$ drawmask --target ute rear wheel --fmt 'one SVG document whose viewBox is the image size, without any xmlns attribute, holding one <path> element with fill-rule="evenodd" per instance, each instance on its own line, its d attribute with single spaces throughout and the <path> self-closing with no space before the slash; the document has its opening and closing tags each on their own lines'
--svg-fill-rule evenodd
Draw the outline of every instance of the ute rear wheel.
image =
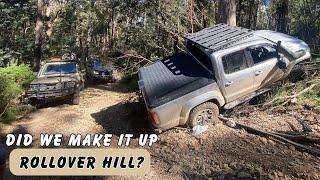
<svg viewBox="0 0 320 180">
<path fill-rule="evenodd" d="M 218 121 L 219 109 L 217 105 L 211 102 L 207 102 L 197 106 L 190 112 L 189 119 L 188 123 L 190 127 L 193 127 L 199 125 L 205 125 L 209 123 L 215 123 Z"/>
</svg>

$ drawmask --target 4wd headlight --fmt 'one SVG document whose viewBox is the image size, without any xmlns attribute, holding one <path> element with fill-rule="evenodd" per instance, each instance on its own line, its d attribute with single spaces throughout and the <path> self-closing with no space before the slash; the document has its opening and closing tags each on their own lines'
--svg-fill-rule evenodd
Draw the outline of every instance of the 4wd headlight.
<svg viewBox="0 0 320 180">
<path fill-rule="evenodd" d="M 41 84 L 43 85 L 40 85 L 39 89 L 40 91 L 44 91 L 47 90 L 47 85 Z"/>
<path fill-rule="evenodd" d="M 67 82 L 66 84 L 66 88 L 71 88 L 75 87 L 75 82 Z"/>
<path fill-rule="evenodd" d="M 98 75 L 100 73 L 97 71 L 93 71 L 93 74 Z"/>
<path fill-rule="evenodd" d="M 34 84 L 30 84 L 28 88 L 29 91 L 37 91 L 38 89 L 38 85 Z"/>
<path fill-rule="evenodd" d="M 61 83 L 57 83 L 55 87 L 57 89 L 62 89 L 63 88 L 63 84 Z"/>
</svg>

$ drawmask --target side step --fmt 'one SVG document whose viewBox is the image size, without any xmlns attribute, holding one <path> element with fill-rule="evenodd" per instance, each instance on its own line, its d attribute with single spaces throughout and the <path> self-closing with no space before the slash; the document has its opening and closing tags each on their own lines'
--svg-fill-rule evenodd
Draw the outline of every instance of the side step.
<svg viewBox="0 0 320 180">
<path fill-rule="evenodd" d="M 251 93 L 248 95 L 242 97 L 236 100 L 231 102 L 224 105 L 224 109 L 230 109 L 238 105 L 248 101 L 255 97 L 264 93 L 270 90 L 271 89 L 261 89 L 261 90 Z"/>
</svg>

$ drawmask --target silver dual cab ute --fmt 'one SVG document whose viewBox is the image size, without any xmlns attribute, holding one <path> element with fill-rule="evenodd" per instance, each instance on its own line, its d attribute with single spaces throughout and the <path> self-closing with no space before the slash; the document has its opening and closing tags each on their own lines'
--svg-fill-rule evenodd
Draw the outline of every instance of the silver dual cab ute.
<svg viewBox="0 0 320 180">
<path fill-rule="evenodd" d="M 229 109 L 254 97 L 267 91 L 269 86 L 275 82 L 285 78 L 296 64 L 311 57 L 308 45 L 304 42 L 298 39 L 282 33 L 266 30 L 254 31 L 238 27 L 232 27 L 225 24 L 218 24 L 218 25 L 204 29 L 198 32 L 186 35 L 187 52 L 179 53 L 144 67 L 139 70 L 139 87 L 143 95 L 150 119 L 155 127 L 161 130 L 166 130 L 173 127 L 187 124 L 192 127 L 198 125 L 202 125 L 217 120 L 221 108 Z"/>
</svg>

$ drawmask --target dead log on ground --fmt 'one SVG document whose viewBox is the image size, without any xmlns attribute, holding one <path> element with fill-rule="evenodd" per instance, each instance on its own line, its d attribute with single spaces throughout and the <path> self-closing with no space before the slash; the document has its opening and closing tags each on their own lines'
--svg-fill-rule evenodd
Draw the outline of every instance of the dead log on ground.
<svg viewBox="0 0 320 180">
<path fill-rule="evenodd" d="M 312 136 L 300 135 L 296 135 L 288 134 L 277 132 L 272 132 L 273 134 L 278 135 L 291 140 L 305 143 L 309 143 L 320 144 L 320 138 L 316 136 Z"/>
<path fill-rule="evenodd" d="M 292 145 L 299 149 L 307 152 L 311 154 L 316 156 L 320 156 L 320 150 L 312 147 L 306 146 L 302 144 L 295 142 L 287 138 L 275 133 L 256 129 L 236 122 L 235 121 L 236 125 L 234 128 L 241 129 L 243 129 L 250 133 L 266 137 L 272 137 L 276 139 Z M 219 116 L 220 119 L 224 122 L 230 121 L 228 120 L 230 119 L 221 116 Z"/>
</svg>

